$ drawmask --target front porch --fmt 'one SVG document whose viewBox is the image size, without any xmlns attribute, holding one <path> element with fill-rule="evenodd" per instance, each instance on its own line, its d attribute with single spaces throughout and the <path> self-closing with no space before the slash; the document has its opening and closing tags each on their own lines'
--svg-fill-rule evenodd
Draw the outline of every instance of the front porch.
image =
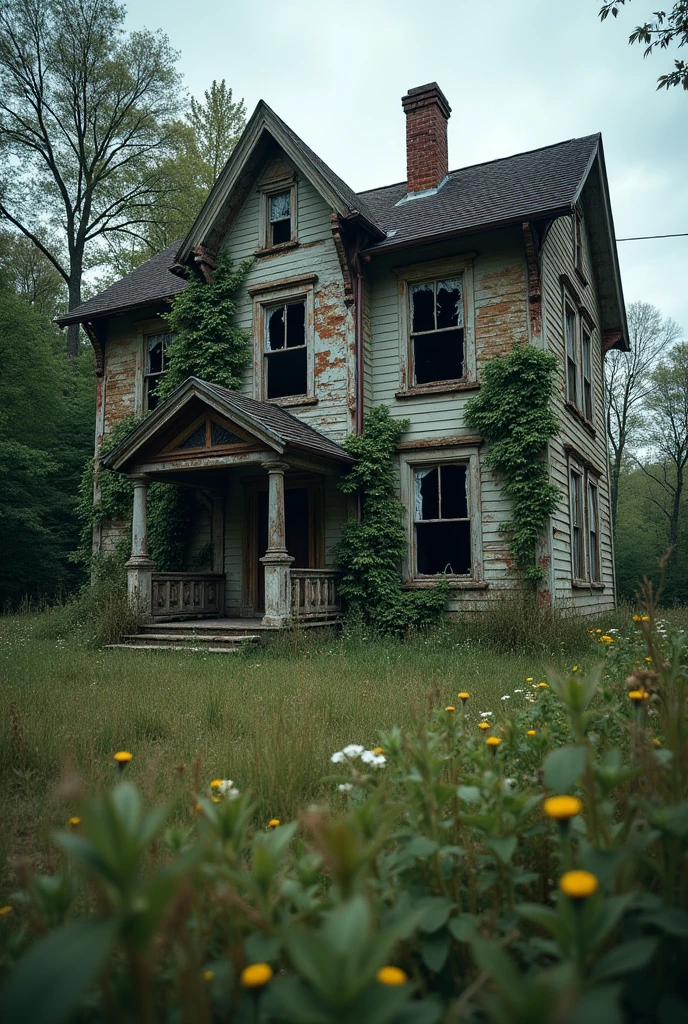
<svg viewBox="0 0 688 1024">
<path fill-rule="evenodd" d="M 336 443 L 279 407 L 190 378 L 103 460 L 103 466 L 126 474 L 133 484 L 132 549 L 127 566 L 130 603 L 145 631 L 157 630 L 161 638 L 181 635 L 185 626 L 206 637 L 222 622 L 225 636 L 231 620 L 242 633 L 331 624 L 338 619 L 337 571 L 331 561 L 331 545 L 348 510 L 335 485 L 339 472 L 351 459 Z M 158 572 L 148 552 L 147 493 L 151 482 L 165 482 L 195 489 L 207 511 L 207 520 L 196 533 L 206 539 L 207 563 L 201 570 Z"/>
</svg>

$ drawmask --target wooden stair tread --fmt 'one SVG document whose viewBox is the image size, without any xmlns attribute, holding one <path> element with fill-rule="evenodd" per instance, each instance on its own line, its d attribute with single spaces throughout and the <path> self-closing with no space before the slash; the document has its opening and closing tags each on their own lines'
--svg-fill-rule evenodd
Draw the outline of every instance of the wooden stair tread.
<svg viewBox="0 0 688 1024">
<path fill-rule="evenodd" d="M 160 651 L 169 651 L 193 653 L 237 653 L 238 649 L 236 645 L 227 644 L 222 646 L 194 646 L 176 643 L 172 644 L 140 643 L 121 643 L 105 645 L 105 649 Z"/>
</svg>

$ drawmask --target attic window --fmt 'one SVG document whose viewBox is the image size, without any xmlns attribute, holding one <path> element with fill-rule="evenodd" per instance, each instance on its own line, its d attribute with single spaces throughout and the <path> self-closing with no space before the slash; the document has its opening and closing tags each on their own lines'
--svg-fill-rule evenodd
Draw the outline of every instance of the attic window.
<svg viewBox="0 0 688 1024">
<path fill-rule="evenodd" d="M 457 575 L 467 575 L 471 573 L 471 534 L 468 466 L 464 464 L 445 464 L 414 471 L 414 508 L 416 571 L 417 575 L 436 575 L 442 573 Z"/>
<path fill-rule="evenodd" d="M 268 399 L 307 395 L 307 383 L 306 305 L 305 300 L 299 300 L 266 310 L 265 325 L 265 392 Z"/>
<path fill-rule="evenodd" d="M 411 285 L 409 290 L 411 331 L 411 349 L 414 371 L 414 384 L 419 385 L 458 379 L 465 377 L 463 285 L 460 277 Z"/>
<path fill-rule="evenodd" d="M 291 189 L 268 197 L 269 217 L 269 236 L 268 245 L 275 246 L 292 241 L 291 193 Z"/>
</svg>

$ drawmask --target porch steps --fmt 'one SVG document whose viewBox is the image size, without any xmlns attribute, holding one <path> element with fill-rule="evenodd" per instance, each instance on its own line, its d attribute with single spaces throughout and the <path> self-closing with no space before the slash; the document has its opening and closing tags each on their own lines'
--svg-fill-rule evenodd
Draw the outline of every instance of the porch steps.
<svg viewBox="0 0 688 1024">
<path fill-rule="evenodd" d="M 238 645 L 229 644 L 225 644 L 221 646 L 209 646 L 200 647 L 184 643 L 175 642 L 170 644 L 152 643 L 122 643 L 105 645 L 107 649 L 132 650 L 159 651 L 168 651 L 198 653 L 218 653 L 227 654 L 236 653 L 239 648 Z"/>
<path fill-rule="evenodd" d="M 209 645 L 221 645 L 230 644 L 234 646 L 257 643 L 260 638 L 256 635 L 221 634 L 201 635 L 191 632 L 185 633 L 181 632 L 167 633 L 142 631 L 136 634 L 123 636 L 123 641 L 130 643 L 139 643 L 143 641 L 150 644 L 169 644 L 176 645 L 180 644 Z"/>
</svg>

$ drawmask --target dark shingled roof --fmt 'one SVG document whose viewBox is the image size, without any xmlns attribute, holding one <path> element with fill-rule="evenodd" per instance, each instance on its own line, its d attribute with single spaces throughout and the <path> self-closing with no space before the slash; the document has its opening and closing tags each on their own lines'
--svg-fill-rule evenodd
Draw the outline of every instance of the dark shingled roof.
<svg viewBox="0 0 688 1024">
<path fill-rule="evenodd" d="M 120 314 L 145 305 L 168 298 L 181 291 L 186 287 L 186 280 L 170 272 L 182 240 L 177 240 L 154 257 L 94 297 L 65 314 L 56 318 L 56 323 L 62 327 L 72 323 L 92 320 L 105 315 Z"/>
<path fill-rule="evenodd" d="M 452 171 L 439 191 L 396 205 L 408 193 L 405 182 L 356 194 L 281 120 L 284 129 L 352 210 L 357 209 L 365 219 L 378 226 L 388 236 L 370 246 L 370 253 L 431 238 L 487 228 L 493 225 L 530 219 L 563 212 L 571 208 L 597 149 L 599 134 L 571 140 L 509 157 Z M 181 239 L 88 302 L 55 319 L 60 326 L 124 312 L 174 295 L 185 287 L 185 280 L 169 272 L 181 245 Z"/>
<path fill-rule="evenodd" d="M 570 209 L 597 148 L 600 136 L 595 134 L 489 162 L 452 171 L 438 192 L 395 205 L 407 194 L 406 182 L 361 193 L 376 219 L 388 235 L 386 239 L 373 245 L 370 250 L 381 250 L 404 242 L 487 227 L 493 224 L 533 219 L 557 210 Z"/>
<path fill-rule="evenodd" d="M 253 399 L 237 391 L 230 390 L 195 377 L 190 377 L 169 396 L 158 405 L 153 413 L 131 431 L 103 460 L 103 465 L 109 468 L 120 468 L 128 463 L 142 444 L 146 442 L 154 435 L 160 421 L 164 422 L 171 405 L 175 416 L 193 398 L 216 400 L 228 419 L 233 420 L 232 412 L 240 415 L 239 423 L 250 431 L 246 420 L 253 421 L 258 428 L 264 427 L 286 448 L 296 449 L 327 458 L 349 463 L 353 462 L 352 457 L 338 444 L 278 405 Z"/>
</svg>

